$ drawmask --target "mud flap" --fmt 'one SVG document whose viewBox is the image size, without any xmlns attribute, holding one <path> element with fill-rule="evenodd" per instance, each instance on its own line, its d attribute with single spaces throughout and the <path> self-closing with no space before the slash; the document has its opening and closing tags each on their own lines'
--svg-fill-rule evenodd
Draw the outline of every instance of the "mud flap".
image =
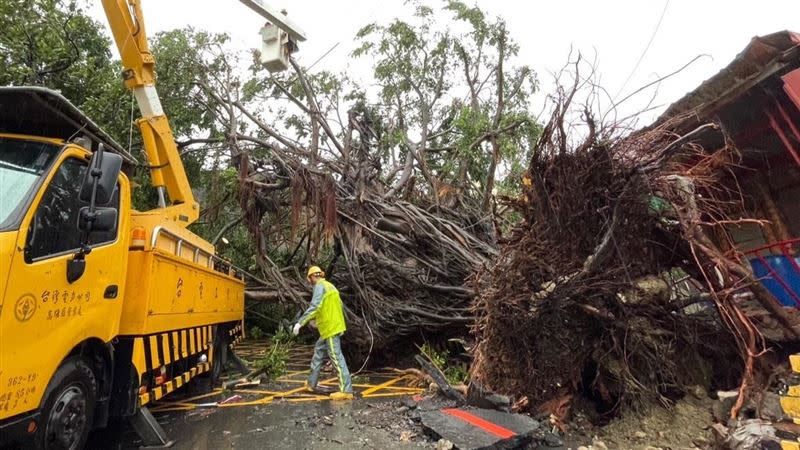
<svg viewBox="0 0 800 450">
<path fill-rule="evenodd" d="M 129 419 L 134 429 L 142 440 L 142 448 L 149 448 L 154 449 L 171 447 L 176 442 L 171 440 L 167 437 L 166 433 L 154 417 L 147 408 L 143 406 L 138 409 L 136 414 Z"/>
</svg>

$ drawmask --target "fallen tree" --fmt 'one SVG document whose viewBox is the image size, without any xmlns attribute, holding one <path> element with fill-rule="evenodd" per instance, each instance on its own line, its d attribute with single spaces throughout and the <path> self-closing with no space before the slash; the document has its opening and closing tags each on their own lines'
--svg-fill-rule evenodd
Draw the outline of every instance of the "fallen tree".
<svg viewBox="0 0 800 450">
<path fill-rule="evenodd" d="M 518 50 L 501 19 L 492 20 L 476 7 L 449 0 L 440 13 L 421 5 L 414 6 L 415 21 L 368 25 L 358 32 L 353 56 L 367 56 L 374 70 L 370 94 L 343 75 L 309 71 L 292 59 L 292 71 L 272 75 L 255 65 L 249 80 L 240 82 L 233 58 L 212 44 L 203 54 L 213 55 L 214 69 L 196 80 L 196 98 L 214 119 L 215 131 L 207 138 L 186 140 L 182 151 L 225 150 L 230 169 L 237 174 L 234 192 L 219 201 L 227 213 L 234 197 L 240 214 L 213 228 L 216 235 L 241 226 L 252 242 L 252 264 L 247 265 L 262 281 L 250 283 L 247 292 L 251 317 L 268 320 L 269 314 L 258 302 L 280 302 L 299 312 L 309 304 L 310 290 L 303 270 L 311 264 L 322 266 L 343 294 L 348 324 L 345 347 L 356 362 L 376 353 L 388 358 L 394 349 L 414 351 L 409 335 L 418 341 L 466 334 L 473 320 L 469 307 L 475 292 L 463 283 L 476 269 L 491 262 L 497 252 L 496 240 L 508 218 L 495 213 L 494 192 L 507 190 L 508 180 L 516 179 L 526 150 L 541 129 L 529 110 L 529 99 L 536 86 L 535 73 L 528 67 L 510 63 Z M 464 24 L 457 31 L 444 29 L 436 22 L 437 13 Z"/>
<path fill-rule="evenodd" d="M 721 182 L 738 162 L 738 150 L 730 144 L 710 152 L 693 143 L 699 134 L 716 126 L 709 123 L 680 136 L 673 131 L 680 117 L 631 134 L 619 123 L 602 123 L 587 105 L 572 104 L 584 82 L 575 71 L 575 83 L 555 93 L 553 113 L 532 154 L 519 198 L 506 198 L 506 203 L 525 218 L 502 243 L 500 255 L 488 269 L 477 273 L 472 282 L 478 294 L 472 309 L 477 317 L 473 331 L 477 341 L 471 375 L 492 390 L 517 396 L 517 405 L 564 418 L 577 397 L 593 401 L 600 412 L 608 413 L 653 403 L 670 404 L 693 386 L 714 387 L 739 385 L 742 394 L 730 414 L 733 418 L 753 386 L 757 360 L 764 348 L 763 338 L 735 300 L 735 294 L 748 286 L 759 296 L 759 286 L 735 252 L 720 252 L 718 241 L 728 239 L 719 226 L 748 221 L 728 215 L 738 196 L 737 186 Z M 578 108 L 581 123 L 569 122 Z M 576 140 L 576 129 L 584 138 Z"/>
<path fill-rule="evenodd" d="M 364 193 L 356 199 L 350 183 L 340 181 L 334 185 L 325 175 L 313 175 L 300 169 L 294 176 L 303 178 L 303 182 L 291 182 L 298 220 L 308 223 L 307 234 L 298 243 L 311 246 L 326 240 L 332 243 L 330 253 L 324 256 L 329 276 L 343 294 L 348 324 L 347 342 L 356 361 L 368 356 L 370 348 L 388 349 L 410 335 L 434 335 L 463 334 L 472 320 L 469 309 L 473 292 L 462 284 L 476 267 L 486 264 L 496 253 L 490 228 L 482 227 L 467 215 L 460 215 L 452 211 L 435 213 L 407 201 L 388 201 L 373 193 Z M 253 191 L 242 198 L 245 221 L 261 250 L 257 258 L 271 285 L 250 290 L 252 296 L 293 302 L 300 310 L 308 304 L 309 288 L 303 285 L 303 276 L 295 270 L 283 271 L 267 256 L 262 228 L 268 217 L 267 210 L 258 206 L 263 203 L 263 192 Z"/>
</svg>

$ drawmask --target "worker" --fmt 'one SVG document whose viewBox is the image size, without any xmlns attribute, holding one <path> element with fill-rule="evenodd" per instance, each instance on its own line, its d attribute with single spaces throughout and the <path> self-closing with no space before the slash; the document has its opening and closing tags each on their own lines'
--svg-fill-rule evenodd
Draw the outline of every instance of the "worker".
<svg viewBox="0 0 800 450">
<path fill-rule="evenodd" d="M 342 303 L 339 293 L 335 286 L 324 278 L 324 273 L 318 266 L 311 266 L 307 273 L 307 280 L 313 287 L 313 292 L 311 304 L 293 327 L 293 334 L 297 336 L 302 327 L 314 318 L 320 336 L 314 348 L 314 353 L 311 363 L 311 370 L 307 383 L 308 388 L 313 392 L 319 393 L 323 390 L 317 385 L 320 371 L 327 353 L 337 372 L 339 384 L 339 390 L 330 394 L 331 400 L 353 400 L 353 394 L 351 377 L 344 357 L 341 350 L 341 337 L 346 329 Z"/>
</svg>

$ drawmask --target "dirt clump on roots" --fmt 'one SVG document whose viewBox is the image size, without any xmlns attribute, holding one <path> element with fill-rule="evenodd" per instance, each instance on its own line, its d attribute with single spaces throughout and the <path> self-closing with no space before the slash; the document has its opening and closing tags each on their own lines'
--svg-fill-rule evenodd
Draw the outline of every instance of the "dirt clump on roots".
<svg viewBox="0 0 800 450">
<path fill-rule="evenodd" d="M 708 428 L 713 419 L 711 411 L 713 400 L 709 399 L 701 387 L 697 393 L 687 395 L 670 408 L 665 408 L 653 405 L 640 412 L 631 412 L 615 419 L 600 430 L 598 436 L 609 448 L 639 450 L 644 450 L 649 447 L 677 449 L 707 448 L 712 443 L 712 436 Z"/>
</svg>

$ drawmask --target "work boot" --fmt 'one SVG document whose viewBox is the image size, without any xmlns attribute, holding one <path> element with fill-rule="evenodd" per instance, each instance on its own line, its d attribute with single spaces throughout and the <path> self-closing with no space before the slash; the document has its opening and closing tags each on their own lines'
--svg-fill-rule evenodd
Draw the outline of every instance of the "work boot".
<svg viewBox="0 0 800 450">
<path fill-rule="evenodd" d="M 336 388 L 328 386 L 325 386 L 317 385 L 315 386 L 308 386 L 307 389 L 313 393 L 323 395 L 328 395 L 332 393 L 336 392 Z"/>
<path fill-rule="evenodd" d="M 329 386 L 323 386 L 319 385 L 311 386 L 306 382 L 305 386 L 307 390 L 313 393 L 323 395 L 328 395 L 336 391 L 336 388 Z"/>
<path fill-rule="evenodd" d="M 353 400 L 354 398 L 353 394 L 348 392 L 344 392 L 338 391 L 340 392 L 335 392 L 330 394 L 330 399 L 336 401 Z"/>
</svg>

